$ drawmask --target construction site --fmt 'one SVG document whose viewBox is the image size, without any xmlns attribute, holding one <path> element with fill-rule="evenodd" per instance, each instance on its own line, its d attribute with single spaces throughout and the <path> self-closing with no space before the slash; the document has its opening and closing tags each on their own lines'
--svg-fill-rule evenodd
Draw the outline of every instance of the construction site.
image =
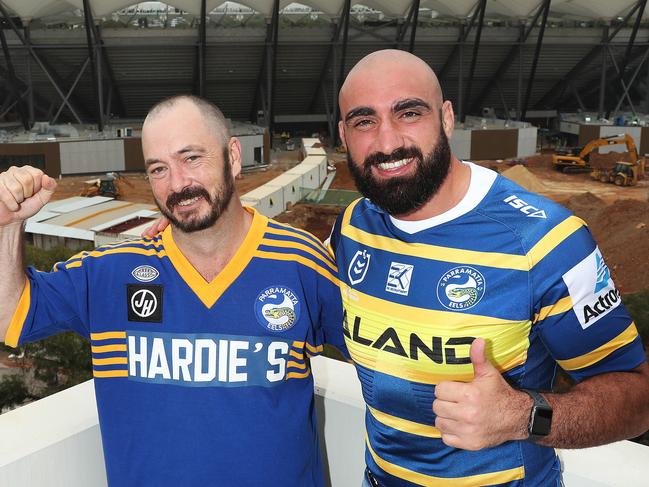
<svg viewBox="0 0 649 487">
<path fill-rule="evenodd" d="M 526 189 L 561 204 L 586 223 L 623 298 L 642 305 L 635 320 L 649 358 L 649 90 L 649 11 L 646 0 L 485 0 L 311 1 L 250 0 L 243 2 L 192 0 L 135 3 L 125 0 L 0 0 L 0 173 L 12 166 L 33 165 L 58 181 L 51 201 L 25 222 L 25 243 L 45 252 L 76 252 L 138 238 L 162 216 L 153 196 L 142 152 L 142 127 L 149 108 L 167 96 L 190 93 L 204 98 L 221 108 L 231 134 L 241 141 L 243 170 L 234 183 L 242 204 L 278 221 L 309 232 L 325 242 L 337 218 L 349 204 L 362 197 L 351 174 L 349 154 L 338 132 L 338 93 L 350 69 L 367 54 L 386 48 L 411 52 L 423 60 L 437 73 L 445 100 L 451 101 L 456 124 L 449 142 L 453 156 L 494 171 Z M 621 483 L 599 470 L 591 475 L 584 466 L 569 473 L 567 487 L 643 485 L 649 471 L 634 465 L 631 475 Z M 344 474 L 348 466 L 347 452 L 330 453 L 329 487 L 352 485 Z M 25 369 L 25 354 L 0 348 L 0 379 Z M 0 466 L 0 478 L 27 478 L 23 465 L 32 461 L 31 451 Z M 629 453 L 611 449 L 589 456 L 589 464 L 608 458 L 649 458 L 649 445 Z M 72 485 L 106 485 L 102 472 L 89 471 L 55 485 Z M 89 390 L 83 392 L 83 415 L 95 406 Z M 324 399 L 331 382 L 320 386 L 316 377 L 316 390 Z M 68 447 L 65 438 L 54 441 L 56 452 Z M 94 452 L 83 440 L 77 448 Z M 98 420 L 92 415 L 89 425 L 96 429 Z M 52 458 L 47 445 L 42 458 Z M 564 377 L 558 386 L 570 386 Z"/>
</svg>

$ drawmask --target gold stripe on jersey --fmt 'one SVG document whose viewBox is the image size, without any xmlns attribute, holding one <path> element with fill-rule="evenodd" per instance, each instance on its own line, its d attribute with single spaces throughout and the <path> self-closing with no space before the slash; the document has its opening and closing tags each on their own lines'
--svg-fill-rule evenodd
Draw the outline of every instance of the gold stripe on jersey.
<svg viewBox="0 0 649 487">
<path fill-rule="evenodd" d="M 307 258 L 297 254 L 290 254 L 257 250 L 254 254 L 255 257 L 274 260 L 291 261 L 296 261 L 314 270 L 324 277 L 331 281 L 333 283 L 338 286 L 339 282 L 338 278 L 327 269 L 319 265 L 315 262 Z"/>
<path fill-rule="evenodd" d="M 96 378 L 105 378 L 124 377 L 128 377 L 128 370 L 103 370 L 99 371 L 93 369 L 93 376 Z"/>
<path fill-rule="evenodd" d="M 309 376 L 311 372 L 309 368 L 304 372 L 291 372 L 287 373 L 286 378 L 287 379 L 298 379 L 305 378 Z"/>
<path fill-rule="evenodd" d="M 562 314 L 573 309 L 573 304 L 572 299 L 570 295 L 560 299 L 555 303 L 551 305 L 546 306 L 540 309 L 539 313 L 535 315 L 534 323 L 541 321 L 549 317 L 557 315 Z"/>
<path fill-rule="evenodd" d="M 447 478 L 432 476 L 417 472 L 384 460 L 373 450 L 367 437 L 366 442 L 367 448 L 377 465 L 383 470 L 393 476 L 410 482 L 419 485 L 427 487 L 474 487 L 480 485 L 496 485 L 523 479 L 526 475 L 523 466 L 501 471 L 462 477 Z"/>
<path fill-rule="evenodd" d="M 233 257 L 211 282 L 207 282 L 182 253 L 174 241 L 170 225 L 163 231 L 162 237 L 167 254 L 173 266 L 187 284 L 207 308 L 211 308 L 214 304 L 243 271 L 250 262 L 267 226 L 268 219 L 254 210 L 245 209 L 253 214 L 253 219 L 245 239 Z"/>
<path fill-rule="evenodd" d="M 287 362 L 287 367 L 291 367 L 296 368 L 302 370 L 306 370 L 307 366 L 307 364 L 305 363 L 299 363 L 294 361 L 291 361 Z"/>
<path fill-rule="evenodd" d="M 13 347 L 17 347 L 24 323 L 27 317 L 30 308 L 31 298 L 31 289 L 30 280 L 25 277 L 25 283 L 15 311 L 12 317 L 5 335 L 4 341 L 6 345 Z"/>
<path fill-rule="evenodd" d="M 109 331 L 111 332 L 91 333 L 90 336 L 91 340 L 96 341 L 114 339 L 126 339 L 126 332 L 122 331 Z"/>
<path fill-rule="evenodd" d="M 469 265 L 476 265 L 525 271 L 529 270 L 529 262 L 527 256 L 492 252 L 485 252 L 417 243 L 410 243 L 367 232 L 351 225 L 342 227 L 341 234 L 363 245 L 377 249 L 389 251 L 390 253 L 432 260 Z"/>
<path fill-rule="evenodd" d="M 384 413 L 368 405 L 367 408 L 373 417 L 379 422 L 391 428 L 414 435 L 432 438 L 441 438 L 441 433 L 437 428 L 433 426 L 415 422 Z"/>
<path fill-rule="evenodd" d="M 322 352 L 324 348 L 323 345 L 314 346 L 307 342 L 306 343 L 307 353 L 312 354 L 317 354 Z"/>
<path fill-rule="evenodd" d="M 527 254 L 531 264 L 530 269 L 538 263 L 557 246 L 581 227 L 586 226 L 585 222 L 576 216 L 570 216 L 554 227 L 542 238 L 537 242 Z"/>
<path fill-rule="evenodd" d="M 471 339 L 481 337 L 487 339 L 489 359 L 500 372 L 505 372 L 524 363 L 527 358 L 531 321 L 513 321 L 484 316 L 422 309 L 381 300 L 348 288 L 344 283 L 342 289 L 343 302 L 346 312 L 346 339 L 347 347 L 354 361 L 366 368 L 406 380 L 429 384 L 436 384 L 445 380 L 470 382 L 473 378 L 473 367 L 468 359 Z M 425 353 L 424 346 L 434 355 L 435 361 Z M 457 339 L 462 344 L 452 345 Z"/>
<path fill-rule="evenodd" d="M 127 357 L 120 357 L 98 358 L 92 358 L 92 364 L 100 366 L 107 365 L 126 365 L 128 362 Z"/>
<path fill-rule="evenodd" d="M 96 345 L 91 346 L 92 353 L 102 353 L 127 351 L 127 347 L 126 344 L 111 344 L 113 345 L 94 346 Z"/>
<path fill-rule="evenodd" d="M 320 249 L 325 255 L 329 255 L 326 246 L 321 242 L 314 236 L 311 238 L 302 232 L 304 231 L 299 231 L 290 226 L 281 224 L 279 222 L 273 221 L 274 224 L 278 224 L 283 227 L 281 229 L 269 226 L 266 231 L 267 233 L 297 238 L 303 241 L 308 243 L 312 246 Z"/>
<path fill-rule="evenodd" d="M 359 198 L 351 203 L 344 211 L 343 218 L 341 222 L 341 229 L 342 229 L 349 225 L 350 223 L 354 208 L 358 205 L 363 198 Z"/>
<path fill-rule="evenodd" d="M 578 370 L 595 364 L 620 348 L 634 341 L 638 335 L 635 323 L 633 321 L 624 331 L 608 342 L 594 350 L 588 353 L 571 359 L 563 360 L 557 360 L 557 363 L 565 370 Z"/>
<path fill-rule="evenodd" d="M 291 241 L 270 239 L 265 238 L 261 240 L 261 245 L 284 248 L 295 249 L 305 252 L 312 256 L 320 263 L 330 270 L 334 275 L 338 270 L 333 263 L 314 250 L 313 248 L 301 243 Z"/>
<path fill-rule="evenodd" d="M 290 356 L 300 360 L 304 360 L 304 355 L 303 351 L 301 352 L 296 351 L 292 349 L 288 352 Z"/>
<path fill-rule="evenodd" d="M 159 258 L 165 257 L 166 253 L 164 249 L 144 249 L 136 247 L 120 247 L 101 251 L 93 251 L 87 252 L 77 260 L 65 264 L 66 269 L 81 267 L 84 259 L 90 257 L 99 258 L 106 255 L 126 253 L 148 256 L 156 256 Z"/>
</svg>

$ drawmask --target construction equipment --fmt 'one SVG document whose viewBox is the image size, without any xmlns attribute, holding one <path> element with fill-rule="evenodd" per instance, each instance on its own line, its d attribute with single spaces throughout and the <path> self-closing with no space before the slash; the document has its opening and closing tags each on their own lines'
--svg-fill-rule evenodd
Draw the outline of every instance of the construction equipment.
<svg viewBox="0 0 649 487">
<path fill-rule="evenodd" d="M 635 164 L 639 158 L 633 138 L 627 134 L 619 134 L 592 140 L 582 147 L 565 149 L 553 154 L 553 164 L 554 168 L 566 173 L 583 172 L 588 172 L 592 170 L 589 162 L 591 153 L 596 149 L 602 146 L 621 144 L 625 144 L 630 156 L 632 164 Z"/>
<path fill-rule="evenodd" d="M 591 172 L 591 177 L 605 183 L 612 183 L 618 186 L 632 186 L 636 184 L 639 178 L 644 176 L 645 170 L 645 158 L 640 158 L 637 162 L 631 162 L 619 161 L 611 170 L 597 169 Z"/>
<path fill-rule="evenodd" d="M 105 175 L 96 179 L 85 181 L 85 187 L 79 195 L 88 197 L 93 196 L 105 196 L 118 199 L 123 193 L 123 186 L 125 185 L 133 188 L 133 184 L 125 177 L 118 173 L 114 172 L 110 172 Z"/>
</svg>

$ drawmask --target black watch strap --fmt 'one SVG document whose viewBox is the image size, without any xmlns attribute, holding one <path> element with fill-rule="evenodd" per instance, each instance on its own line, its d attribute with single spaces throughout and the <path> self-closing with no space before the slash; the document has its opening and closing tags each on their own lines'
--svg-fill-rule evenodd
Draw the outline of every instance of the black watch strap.
<svg viewBox="0 0 649 487">
<path fill-rule="evenodd" d="M 543 396 L 539 392 L 527 389 L 520 389 L 529 395 L 533 400 L 533 405 L 530 414 L 528 426 L 528 440 L 533 441 L 543 438 L 549 434 L 552 421 L 552 408 Z"/>
</svg>

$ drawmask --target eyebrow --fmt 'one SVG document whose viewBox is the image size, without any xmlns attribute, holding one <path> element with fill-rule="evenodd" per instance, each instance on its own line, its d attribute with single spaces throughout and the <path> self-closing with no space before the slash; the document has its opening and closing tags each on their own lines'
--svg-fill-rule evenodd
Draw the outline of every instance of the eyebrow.
<svg viewBox="0 0 649 487">
<path fill-rule="evenodd" d="M 423 100 L 419 98 L 407 98 L 409 99 L 400 100 L 395 103 L 392 107 L 392 111 L 393 113 L 412 108 L 424 108 L 431 111 L 431 106 Z"/>
<path fill-rule="evenodd" d="M 204 153 L 207 151 L 204 147 L 196 145 L 187 145 L 176 151 L 176 155 L 181 155 L 190 152 L 195 152 Z M 153 164 L 161 161 L 155 158 L 145 159 L 145 168 Z"/>
<path fill-rule="evenodd" d="M 363 107 L 358 107 L 351 110 L 346 114 L 345 118 L 345 122 L 347 122 L 353 118 L 360 116 L 368 116 L 375 115 L 376 111 L 372 108 L 368 106 L 361 106 Z"/>
</svg>

